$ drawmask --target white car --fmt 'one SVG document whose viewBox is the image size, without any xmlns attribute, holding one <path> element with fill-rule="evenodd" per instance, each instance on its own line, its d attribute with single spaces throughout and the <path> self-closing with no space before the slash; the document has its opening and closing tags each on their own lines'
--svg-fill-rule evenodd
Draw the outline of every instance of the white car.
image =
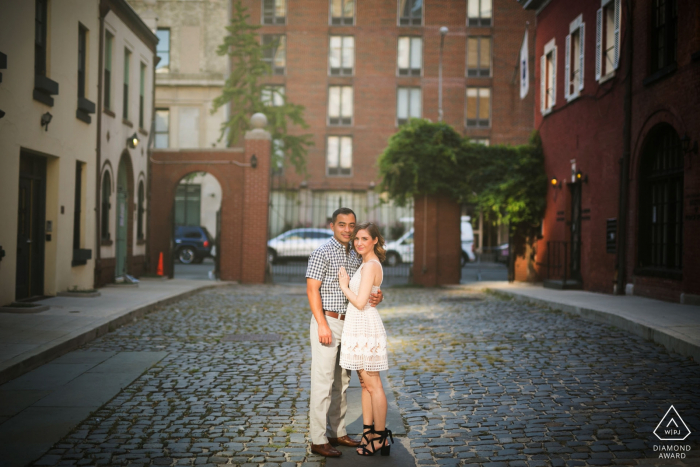
<svg viewBox="0 0 700 467">
<path fill-rule="evenodd" d="M 414 230 L 412 229 L 396 240 L 388 243 L 384 246 L 387 252 L 385 263 L 389 266 L 395 266 L 402 263 L 412 263 L 414 259 L 414 245 L 413 238 Z M 462 266 L 471 261 L 475 261 L 475 256 L 472 249 L 474 238 L 473 231 L 469 216 L 462 216 L 460 220 L 461 240 L 461 262 Z"/>
<path fill-rule="evenodd" d="M 284 260 L 295 259 L 307 259 L 310 254 L 316 249 L 328 241 L 333 237 L 333 231 L 329 229 L 313 228 L 298 228 L 287 231 L 268 241 L 268 261 L 273 264 Z"/>
</svg>

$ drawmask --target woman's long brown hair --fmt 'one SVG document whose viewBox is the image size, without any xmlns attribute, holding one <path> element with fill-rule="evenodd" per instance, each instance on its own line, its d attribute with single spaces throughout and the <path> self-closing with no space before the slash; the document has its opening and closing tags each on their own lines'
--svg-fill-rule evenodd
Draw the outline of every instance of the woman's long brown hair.
<svg viewBox="0 0 700 467">
<path fill-rule="evenodd" d="M 373 240 L 378 239 L 377 243 L 374 246 L 374 251 L 380 262 L 384 262 L 386 258 L 385 242 L 378 227 L 372 223 L 364 223 L 356 225 L 350 239 L 347 250 L 354 249 L 354 243 L 357 233 L 361 230 L 367 230 Z"/>
</svg>

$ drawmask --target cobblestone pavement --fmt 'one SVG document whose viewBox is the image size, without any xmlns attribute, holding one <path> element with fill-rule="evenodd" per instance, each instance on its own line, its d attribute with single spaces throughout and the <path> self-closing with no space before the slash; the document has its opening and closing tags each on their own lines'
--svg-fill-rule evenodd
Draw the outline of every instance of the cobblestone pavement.
<svg viewBox="0 0 700 467">
<path fill-rule="evenodd" d="M 700 428 L 700 366 L 629 333 L 537 307 L 457 290 L 386 289 L 387 298 L 380 309 L 390 337 L 391 356 L 389 378 L 409 432 L 410 443 L 419 465 L 560 466 L 591 465 L 663 465 L 654 451 L 652 430 L 672 403 L 692 430 Z M 303 288 L 273 286 L 233 286 L 199 293 L 108 334 L 86 346 L 85 350 L 164 350 L 170 354 L 88 419 L 33 465 L 322 465 L 323 459 L 308 452 L 308 398 L 310 354 L 308 343 L 309 311 Z M 696 432 L 683 443 L 693 446 L 688 456 L 700 454 Z"/>
</svg>

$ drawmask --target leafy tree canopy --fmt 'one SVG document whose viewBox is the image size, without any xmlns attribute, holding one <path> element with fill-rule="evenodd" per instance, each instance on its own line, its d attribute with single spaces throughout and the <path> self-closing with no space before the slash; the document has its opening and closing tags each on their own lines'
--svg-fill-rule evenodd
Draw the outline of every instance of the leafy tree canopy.
<svg viewBox="0 0 700 467">
<path fill-rule="evenodd" d="M 220 95 L 213 102 L 212 114 L 222 106 L 230 103 L 230 111 L 228 120 L 222 124 L 221 138 L 226 137 L 229 146 L 240 142 L 245 133 L 250 127 L 250 117 L 257 112 L 265 114 L 268 120 L 268 128 L 275 144 L 272 158 L 273 166 L 287 160 L 300 174 L 305 171 L 307 149 L 313 144 L 310 134 L 289 134 L 290 127 L 309 128 L 303 117 L 304 107 L 290 102 L 285 95 L 262 83 L 264 77 L 271 74 L 271 67 L 263 60 L 265 50 L 270 49 L 274 53 L 280 44 L 274 43 L 262 45 L 257 31 L 260 26 L 249 23 L 249 15 L 240 0 L 236 0 L 232 6 L 232 20 L 227 28 L 228 34 L 217 50 L 218 55 L 228 55 L 231 60 L 232 69 Z M 278 105 L 271 105 L 276 101 Z"/>
</svg>

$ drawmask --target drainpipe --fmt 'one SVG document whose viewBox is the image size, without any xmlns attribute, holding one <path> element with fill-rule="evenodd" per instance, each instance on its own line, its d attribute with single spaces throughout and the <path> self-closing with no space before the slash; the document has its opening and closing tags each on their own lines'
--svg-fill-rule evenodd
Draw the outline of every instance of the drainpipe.
<svg viewBox="0 0 700 467">
<path fill-rule="evenodd" d="M 95 209 L 95 262 L 93 274 L 93 288 L 97 285 L 101 276 L 101 169 L 101 139 L 103 104 L 103 84 L 104 78 L 103 74 L 104 60 L 104 21 L 106 14 L 110 11 L 103 1 L 99 2 L 99 34 L 98 67 L 98 87 L 97 110 L 96 118 L 97 122 L 96 163 L 95 169 L 96 173 L 95 190 L 96 188 Z"/>
<path fill-rule="evenodd" d="M 619 201 L 617 251 L 617 271 L 616 294 L 625 295 L 627 257 L 626 253 L 627 243 L 627 211 L 629 184 L 629 169 L 631 154 L 632 95 L 633 30 L 632 19 L 632 8 L 630 0 L 625 0 L 627 13 L 626 18 L 625 35 L 628 39 L 625 50 L 625 80 L 623 139 L 623 156 L 620 162 L 620 180 Z"/>
</svg>

